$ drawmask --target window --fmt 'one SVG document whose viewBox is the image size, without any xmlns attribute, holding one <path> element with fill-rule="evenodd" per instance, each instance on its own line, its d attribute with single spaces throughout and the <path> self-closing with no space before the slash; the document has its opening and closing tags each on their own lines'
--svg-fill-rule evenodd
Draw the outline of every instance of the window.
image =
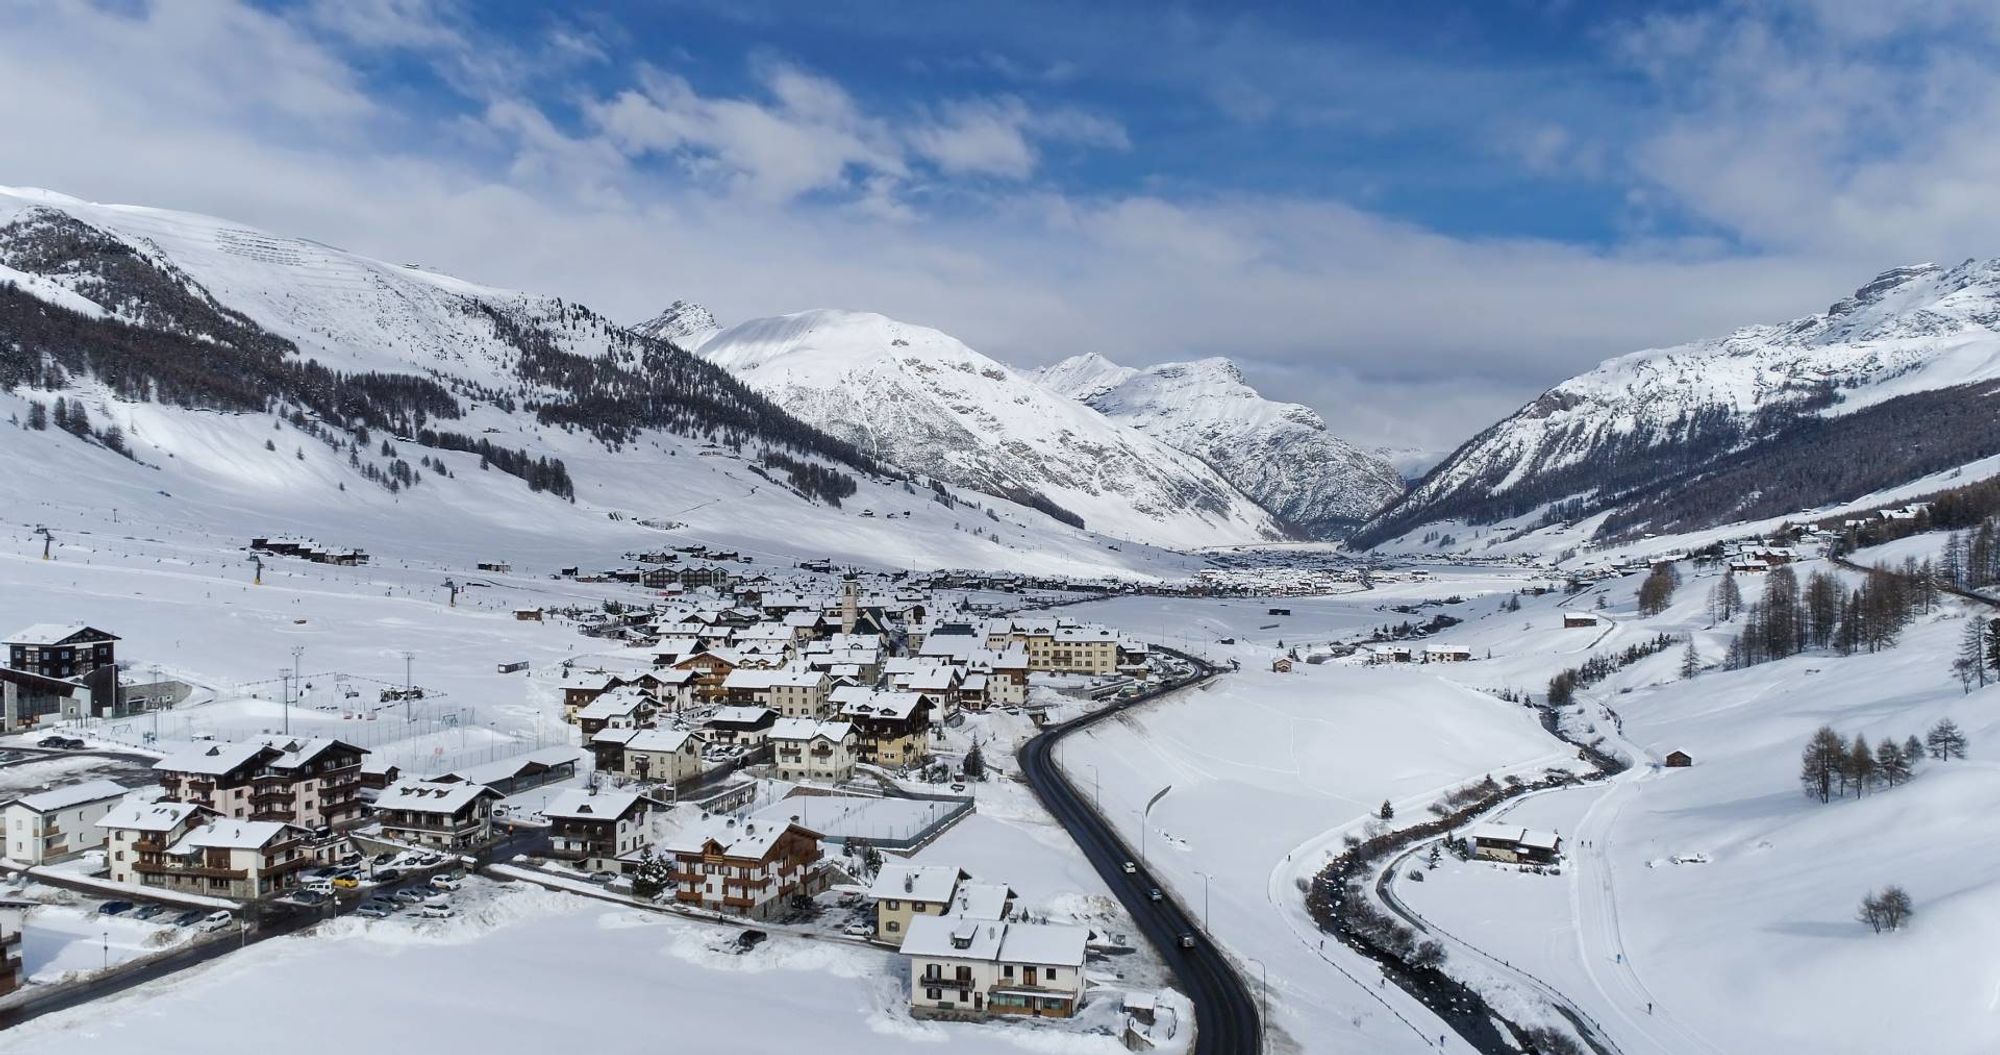
<svg viewBox="0 0 2000 1055">
<path fill-rule="evenodd" d="M 934 987 L 926 988 L 926 998 L 932 1001 L 937 1001 L 941 1000 L 941 989 Z"/>
<path fill-rule="evenodd" d="M 885 929 L 890 932 L 896 932 L 900 930 L 900 925 L 899 921 L 891 920 L 886 923 Z"/>
<path fill-rule="evenodd" d="M 1003 975 L 1008 978 L 1014 977 L 1015 971 L 1013 965 L 1007 965 L 1003 967 Z"/>
</svg>

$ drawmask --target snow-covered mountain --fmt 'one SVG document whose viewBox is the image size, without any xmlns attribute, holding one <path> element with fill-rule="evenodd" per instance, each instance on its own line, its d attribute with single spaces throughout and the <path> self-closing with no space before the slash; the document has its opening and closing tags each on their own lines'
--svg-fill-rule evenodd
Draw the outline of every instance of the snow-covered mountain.
<svg viewBox="0 0 2000 1055">
<path fill-rule="evenodd" d="M 1117 422 L 1030 379 L 937 330 L 863 312 L 817 310 L 746 322 L 721 331 L 699 346 L 699 355 L 731 371 L 794 415 L 855 446 L 872 458 L 933 478 L 1034 506 L 1102 533 L 1178 546 L 1222 545 L 1284 537 L 1280 524 L 1200 459 Z"/>
<path fill-rule="evenodd" d="M 112 506 L 134 520 L 157 517 L 220 535 L 319 533 L 390 554 L 504 552 L 572 565 L 685 539 L 789 561 L 807 555 L 859 563 L 1035 569 L 1090 575 L 1177 560 L 1142 546 L 1117 546 L 1021 505 L 964 494 L 913 493 L 862 452 L 790 415 L 722 368 L 566 299 L 487 287 L 210 217 L 142 207 L 94 204 L 44 190 L 0 188 L 0 433 L 11 471 L 0 475 L 0 502 L 28 520 L 93 531 Z M 657 331 L 694 343 L 706 313 L 684 304 Z"/>
<path fill-rule="evenodd" d="M 1075 356 L 1039 371 L 1035 378 L 1049 388 L 1083 402 L 1111 418 L 1202 459 L 1262 507 L 1304 533 L 1320 538 L 1339 537 L 1404 493 L 1404 479 L 1390 463 L 1333 435 L 1320 415 L 1306 406 L 1267 400 L 1250 386 L 1235 363 L 1221 357 L 1135 369 L 1120 366 L 1095 353 Z"/>
<path fill-rule="evenodd" d="M 1726 337 L 1617 357 L 1552 389 L 1460 448 L 1357 536 L 1360 544 L 1375 544 L 1443 520 L 1531 528 L 1601 515 L 1600 535 L 1676 531 L 1797 512 L 1856 497 L 2000 453 L 2000 260 L 1943 268 L 1928 264 L 1889 270 L 1822 312 L 1787 323 L 1746 327 Z"/>
<path fill-rule="evenodd" d="M 720 329 L 711 313 L 701 305 L 677 299 L 665 312 L 632 327 L 635 332 L 670 341 L 685 349 L 692 351 L 704 343 Z"/>
</svg>

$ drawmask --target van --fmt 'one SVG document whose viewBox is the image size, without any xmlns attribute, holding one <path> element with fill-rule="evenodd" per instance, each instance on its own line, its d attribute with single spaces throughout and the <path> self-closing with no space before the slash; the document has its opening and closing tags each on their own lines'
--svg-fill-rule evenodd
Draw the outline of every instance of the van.
<svg viewBox="0 0 2000 1055">
<path fill-rule="evenodd" d="M 327 877 L 317 877 L 307 879 L 300 885 L 302 890 L 315 894 L 332 895 L 335 889 L 335 880 Z"/>
</svg>

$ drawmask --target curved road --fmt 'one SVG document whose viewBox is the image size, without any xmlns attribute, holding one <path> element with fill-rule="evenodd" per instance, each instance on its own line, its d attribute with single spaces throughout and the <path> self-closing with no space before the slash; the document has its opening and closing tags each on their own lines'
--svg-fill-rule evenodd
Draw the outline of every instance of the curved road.
<svg viewBox="0 0 2000 1055">
<path fill-rule="evenodd" d="M 1162 958 L 1194 1005 L 1197 1034 L 1193 1051 L 1198 1055 L 1253 1055 L 1261 1051 L 1262 1025 L 1255 998 L 1219 948 L 1172 897 L 1153 902 L 1148 895 L 1155 884 L 1144 872 L 1125 874 L 1124 863 L 1138 859 L 1062 775 L 1051 754 L 1061 737 L 1111 717 L 1127 709 L 1213 677 L 1213 669 L 1197 665 L 1202 674 L 1050 728 L 1022 745 L 1017 755 L 1021 771 L 1045 807 L 1068 832 Z M 1192 939 L 1192 947 L 1182 947 L 1183 935 Z"/>
</svg>

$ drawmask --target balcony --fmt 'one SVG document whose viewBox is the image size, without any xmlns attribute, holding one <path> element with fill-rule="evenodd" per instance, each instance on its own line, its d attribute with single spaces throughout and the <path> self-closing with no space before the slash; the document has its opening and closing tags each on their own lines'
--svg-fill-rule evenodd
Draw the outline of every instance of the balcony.
<svg viewBox="0 0 2000 1055">
<path fill-rule="evenodd" d="M 151 863 L 143 861 L 134 864 L 134 871 L 144 875 L 175 876 L 197 878 L 216 878 L 239 882 L 245 881 L 249 878 L 246 870 L 203 866 L 187 866 L 169 863 Z"/>
</svg>

